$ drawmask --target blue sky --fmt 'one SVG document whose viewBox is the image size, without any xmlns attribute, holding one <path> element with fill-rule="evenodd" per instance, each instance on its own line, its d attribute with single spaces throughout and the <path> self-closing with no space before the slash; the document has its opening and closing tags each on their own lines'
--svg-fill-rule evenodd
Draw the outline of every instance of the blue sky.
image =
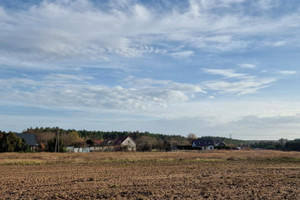
<svg viewBox="0 0 300 200">
<path fill-rule="evenodd" d="M 0 129 L 7 131 L 21 131 L 30 127 L 53 127 L 95 130 L 149 131 L 157 133 L 186 135 L 193 132 L 198 136 L 210 135 L 249 139 L 274 139 L 285 138 L 292 139 L 300 137 L 299 52 L 300 48 L 300 0 L 239 0 L 141 1 L 134 0 L 94 1 L 89 0 L 21 1 L 0 0 Z"/>
</svg>

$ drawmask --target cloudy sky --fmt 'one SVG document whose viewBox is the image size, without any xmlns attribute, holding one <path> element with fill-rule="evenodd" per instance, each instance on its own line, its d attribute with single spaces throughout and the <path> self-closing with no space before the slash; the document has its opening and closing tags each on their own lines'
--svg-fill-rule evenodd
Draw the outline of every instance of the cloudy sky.
<svg viewBox="0 0 300 200">
<path fill-rule="evenodd" d="M 43 0 L 0 0 L 0 129 L 6 131 L 21 131 L 30 127 L 53 127 L 95 130 L 149 131 L 157 133 L 186 135 L 193 132 L 198 136 L 206 135 L 231 137 L 242 139 L 259 139 L 300 138 L 300 0 L 147 0 L 143 1 L 135 0 Z"/>
</svg>

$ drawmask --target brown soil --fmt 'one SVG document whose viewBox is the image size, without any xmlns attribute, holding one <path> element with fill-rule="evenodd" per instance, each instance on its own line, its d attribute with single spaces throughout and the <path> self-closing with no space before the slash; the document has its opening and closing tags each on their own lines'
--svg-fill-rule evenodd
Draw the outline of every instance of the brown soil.
<svg viewBox="0 0 300 200">
<path fill-rule="evenodd" d="M 251 199 L 286 199 L 295 200 L 300 199 L 300 163 L 298 159 L 276 160 L 246 159 L 242 160 L 232 159 L 202 159 L 198 158 L 184 159 L 184 153 L 171 154 L 167 157 L 159 157 L 160 153 L 155 153 L 156 159 L 141 159 L 137 160 L 119 159 L 112 159 L 94 162 L 52 162 L 40 164 L 32 163 L 19 164 L 6 163 L 0 165 L 0 199 Z M 88 154 L 89 159 L 93 154 L 96 158 L 103 155 L 102 153 Z M 132 157 L 143 154 L 123 153 L 123 154 Z M 51 154 L 53 159 L 65 154 Z M 43 154 L 32 154 L 32 156 L 38 157 Z M 19 154 L 20 158 L 29 154 Z M 1 154 L 1 158 L 10 154 Z M 88 155 L 75 154 L 84 157 Z M 109 153 L 110 156 L 118 153 Z"/>
</svg>

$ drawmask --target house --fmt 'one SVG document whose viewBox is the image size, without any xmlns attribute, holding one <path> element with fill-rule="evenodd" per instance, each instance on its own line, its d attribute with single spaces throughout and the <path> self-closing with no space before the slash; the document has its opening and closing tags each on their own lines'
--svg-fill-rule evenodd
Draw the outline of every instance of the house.
<svg viewBox="0 0 300 200">
<path fill-rule="evenodd" d="M 15 135 L 21 139 L 25 139 L 24 140 L 31 150 L 33 150 L 38 146 L 39 146 L 36 141 L 36 135 L 34 134 L 26 134 L 20 133 Z"/>
<path fill-rule="evenodd" d="M 195 148 L 201 149 L 204 150 L 213 150 L 215 145 L 214 141 L 212 139 L 204 138 L 201 138 L 194 140 L 192 144 L 192 147 Z"/>
<path fill-rule="evenodd" d="M 136 151 L 136 143 L 131 139 L 132 138 L 128 136 L 124 136 L 119 138 L 114 142 L 114 145 L 116 145 L 116 149 L 130 151 Z"/>
</svg>

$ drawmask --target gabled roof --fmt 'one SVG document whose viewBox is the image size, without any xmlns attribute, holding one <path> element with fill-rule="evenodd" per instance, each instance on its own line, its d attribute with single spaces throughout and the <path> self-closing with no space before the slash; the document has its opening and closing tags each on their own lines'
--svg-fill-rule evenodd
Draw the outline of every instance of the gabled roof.
<svg viewBox="0 0 300 200">
<path fill-rule="evenodd" d="M 213 140 L 212 139 L 200 138 L 198 139 L 193 142 L 193 146 L 199 147 L 202 146 L 214 146 L 215 144 Z"/>
<path fill-rule="evenodd" d="M 36 141 L 36 135 L 34 134 L 24 134 L 20 133 L 22 134 L 17 134 L 15 135 L 22 139 L 24 139 L 27 145 L 30 146 L 38 146 L 37 142 Z"/>
<path fill-rule="evenodd" d="M 224 142 L 223 141 L 219 143 L 218 142 L 217 146 L 222 147 L 228 147 L 228 145 Z"/>
<path fill-rule="evenodd" d="M 123 137 L 119 137 L 114 143 L 115 145 L 119 145 L 125 141 L 128 137 L 131 138 L 128 136 L 121 136 Z"/>
</svg>

